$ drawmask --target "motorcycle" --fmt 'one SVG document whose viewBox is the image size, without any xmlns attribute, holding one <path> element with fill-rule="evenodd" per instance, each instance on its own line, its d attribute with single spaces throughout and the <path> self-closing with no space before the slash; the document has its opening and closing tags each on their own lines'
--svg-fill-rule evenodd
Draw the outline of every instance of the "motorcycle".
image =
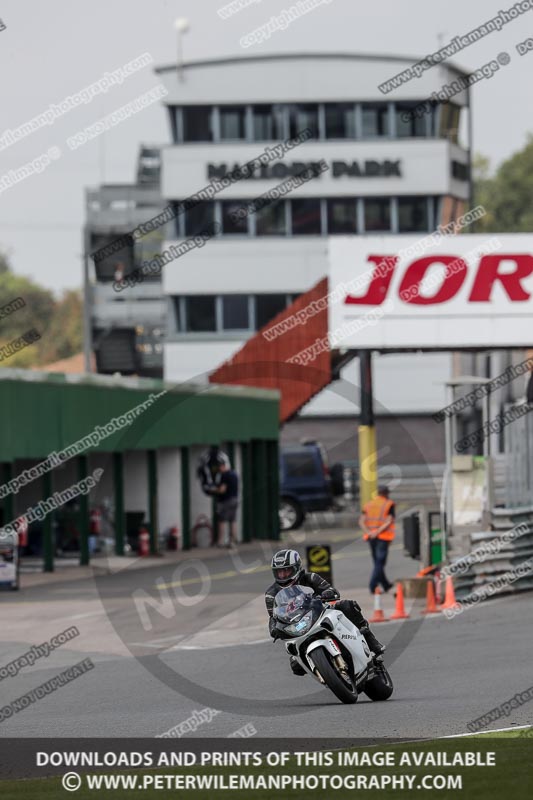
<svg viewBox="0 0 533 800">
<path fill-rule="evenodd" d="M 335 609 L 335 601 L 324 601 L 317 597 L 309 587 L 295 585 L 280 591 L 276 596 L 273 609 L 274 629 L 274 638 L 284 640 L 287 653 L 297 659 L 298 663 L 320 683 L 330 689 L 341 702 L 351 704 L 356 703 L 359 695 L 362 691 L 373 701 L 387 700 L 393 693 L 392 680 L 383 662 L 383 657 L 372 654 L 363 635 L 341 611 Z"/>
</svg>

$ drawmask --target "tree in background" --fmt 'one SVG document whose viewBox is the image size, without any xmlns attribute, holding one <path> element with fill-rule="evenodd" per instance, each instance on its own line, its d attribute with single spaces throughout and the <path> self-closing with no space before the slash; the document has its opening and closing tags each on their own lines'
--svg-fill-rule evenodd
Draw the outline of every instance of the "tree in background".
<svg viewBox="0 0 533 800">
<path fill-rule="evenodd" d="M 0 308 L 19 297 L 23 298 L 26 305 L 8 316 L 0 319 L 0 348 L 34 328 L 42 337 L 37 342 L 0 361 L 0 368 L 10 367 L 25 368 L 40 366 L 73 355 L 82 349 L 82 305 L 80 293 L 76 291 L 66 291 L 59 300 L 55 299 L 53 293 L 28 278 L 14 274 L 11 269 L 8 256 L 0 251 Z"/>
<path fill-rule="evenodd" d="M 51 363 L 57 360 L 67 358 L 81 351 L 83 347 L 82 316 L 82 301 L 80 291 L 66 290 L 56 304 L 50 322 L 47 334 L 42 340 L 42 347 L 41 352 L 44 364 Z"/>
<path fill-rule="evenodd" d="M 498 168 L 494 176 L 489 175 L 489 159 L 478 155 L 474 161 L 474 187 L 475 205 L 482 204 L 488 213 L 475 223 L 475 231 L 480 233 L 489 232 L 531 232 L 533 228 L 533 136 L 530 135 L 525 147 L 503 162 Z"/>
</svg>

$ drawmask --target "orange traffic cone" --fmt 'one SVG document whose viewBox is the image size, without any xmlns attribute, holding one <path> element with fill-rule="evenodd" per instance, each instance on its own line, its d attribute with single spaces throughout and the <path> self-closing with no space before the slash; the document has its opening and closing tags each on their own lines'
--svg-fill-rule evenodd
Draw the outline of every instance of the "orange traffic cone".
<svg viewBox="0 0 533 800">
<path fill-rule="evenodd" d="M 382 591 L 378 586 L 374 592 L 374 612 L 373 616 L 369 620 L 369 622 L 374 623 L 386 621 L 384 613 L 381 606 L 381 597 Z"/>
<path fill-rule="evenodd" d="M 458 607 L 458 604 L 455 597 L 453 584 L 453 580 L 451 576 L 447 576 L 445 586 L 445 594 L 444 603 L 440 605 L 439 610 L 445 610 Z"/>
<path fill-rule="evenodd" d="M 438 613 L 440 609 L 437 609 L 435 598 L 435 593 L 433 581 L 430 579 L 427 583 L 426 604 L 426 608 L 420 613 L 427 614 Z"/>
<path fill-rule="evenodd" d="M 406 613 L 405 609 L 403 587 L 402 583 L 398 583 L 397 586 L 396 601 L 396 605 L 395 612 L 391 615 L 390 619 L 392 620 L 409 618 L 410 615 Z"/>
</svg>

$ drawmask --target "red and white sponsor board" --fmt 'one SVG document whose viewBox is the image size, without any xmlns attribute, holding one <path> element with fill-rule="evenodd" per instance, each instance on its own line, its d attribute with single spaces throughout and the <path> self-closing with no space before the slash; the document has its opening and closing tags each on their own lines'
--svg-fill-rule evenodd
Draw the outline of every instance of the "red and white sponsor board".
<svg viewBox="0 0 533 800">
<path fill-rule="evenodd" d="M 330 237 L 328 244 L 330 294 L 338 289 L 338 298 L 329 303 L 329 328 L 331 334 L 337 333 L 339 347 L 394 349 L 406 348 L 439 349 L 518 347 L 531 346 L 533 339 L 533 234 L 474 234 L 442 236 L 436 243 L 424 236 L 350 237 Z M 354 331 L 350 334 L 350 323 L 364 318 L 369 324 L 352 325 Z"/>
</svg>

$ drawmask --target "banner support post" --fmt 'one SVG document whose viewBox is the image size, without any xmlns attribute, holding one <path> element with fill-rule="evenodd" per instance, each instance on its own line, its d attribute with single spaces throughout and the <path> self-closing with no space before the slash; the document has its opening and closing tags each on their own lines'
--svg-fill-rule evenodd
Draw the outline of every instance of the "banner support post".
<svg viewBox="0 0 533 800">
<path fill-rule="evenodd" d="M 360 374 L 360 421 L 358 434 L 359 454 L 359 473 L 360 503 L 361 509 L 377 492 L 377 462 L 376 439 L 375 420 L 373 402 L 372 362 L 372 350 L 359 350 Z"/>
</svg>

